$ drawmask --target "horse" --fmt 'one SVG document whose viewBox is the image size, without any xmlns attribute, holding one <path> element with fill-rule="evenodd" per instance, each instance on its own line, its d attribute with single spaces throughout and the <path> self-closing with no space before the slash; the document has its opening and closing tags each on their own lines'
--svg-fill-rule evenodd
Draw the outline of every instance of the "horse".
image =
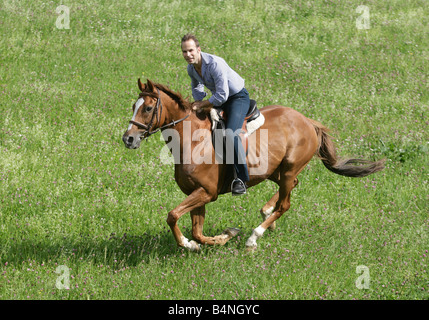
<svg viewBox="0 0 429 320">
<path fill-rule="evenodd" d="M 122 139 L 126 147 L 130 149 L 139 148 L 141 142 L 160 130 L 167 141 L 164 132 L 170 132 L 169 138 L 176 139 L 178 152 L 174 151 L 175 163 L 175 180 L 181 190 L 187 197 L 175 208 L 168 212 L 166 221 L 170 228 L 178 246 L 194 251 L 200 251 L 203 245 L 223 245 L 241 231 L 235 228 L 228 228 L 217 236 L 207 236 L 203 234 L 203 227 L 206 211 L 205 206 L 217 199 L 219 195 L 230 191 L 230 187 L 225 187 L 225 181 L 232 181 L 230 165 L 217 161 L 211 138 L 202 140 L 210 142 L 204 144 L 195 134 L 212 131 L 212 124 L 207 110 L 201 112 L 192 110 L 192 104 L 179 93 L 173 91 L 167 86 L 147 80 L 146 85 L 138 78 L 139 97 L 133 105 L 133 116 Z M 335 146 L 327 128 L 317 121 L 308 118 L 294 109 L 278 105 L 270 105 L 259 109 L 265 118 L 264 124 L 249 137 L 250 145 L 246 159 L 249 165 L 250 181 L 246 184 L 250 188 L 266 180 L 274 181 L 278 186 L 278 190 L 260 210 L 263 222 L 254 229 L 244 245 L 251 251 L 257 249 L 257 241 L 267 229 L 274 230 L 276 221 L 291 207 L 291 192 L 298 184 L 298 176 L 314 156 L 318 157 L 327 169 L 336 174 L 349 177 L 362 177 L 383 170 L 385 159 L 374 161 L 352 158 L 341 159 L 337 156 Z M 178 226 L 178 220 L 189 211 L 192 222 L 192 241 L 185 237 Z M 207 156 L 205 161 L 188 155 L 200 155 L 203 150 Z M 261 167 L 261 161 L 265 170 L 251 170 L 257 162 Z"/>
</svg>

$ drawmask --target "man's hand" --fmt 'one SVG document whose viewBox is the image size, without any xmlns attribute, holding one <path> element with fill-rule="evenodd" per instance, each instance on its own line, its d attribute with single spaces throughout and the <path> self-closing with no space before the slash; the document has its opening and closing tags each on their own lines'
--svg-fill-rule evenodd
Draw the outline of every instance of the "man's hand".
<svg viewBox="0 0 429 320">
<path fill-rule="evenodd" d="M 220 119 L 219 118 L 218 111 L 214 108 L 213 107 L 210 111 L 210 116 L 212 124 L 212 131 L 214 131 L 215 130 Z"/>
<path fill-rule="evenodd" d="M 198 111 L 206 109 L 210 109 L 214 106 L 207 100 L 203 100 L 205 101 L 196 101 L 192 103 L 192 109 L 196 111 Z"/>
</svg>

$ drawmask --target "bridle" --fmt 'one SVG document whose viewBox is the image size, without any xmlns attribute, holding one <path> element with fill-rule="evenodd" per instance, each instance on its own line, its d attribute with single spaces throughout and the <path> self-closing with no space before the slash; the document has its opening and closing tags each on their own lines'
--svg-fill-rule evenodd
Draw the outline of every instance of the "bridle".
<svg viewBox="0 0 429 320">
<path fill-rule="evenodd" d="M 189 114 L 183 118 L 182 118 L 178 120 L 174 120 L 168 124 L 165 125 L 157 128 L 157 129 L 151 131 L 152 127 L 158 126 L 161 118 L 162 112 L 163 107 L 160 95 L 160 91 L 157 87 L 158 96 L 155 108 L 154 109 L 152 115 L 152 117 L 148 125 L 146 125 L 137 121 L 133 120 L 133 119 L 129 121 L 130 124 L 134 124 L 135 125 L 139 128 L 145 130 L 142 135 L 144 140 L 145 139 L 161 130 L 171 127 L 172 127 L 183 121 L 189 117 Z M 145 94 L 141 92 L 140 97 L 141 97 Z M 155 118 L 156 118 L 156 124 L 154 125 L 153 126 L 154 122 Z M 158 110 L 160 111 L 158 117 Z"/>
</svg>

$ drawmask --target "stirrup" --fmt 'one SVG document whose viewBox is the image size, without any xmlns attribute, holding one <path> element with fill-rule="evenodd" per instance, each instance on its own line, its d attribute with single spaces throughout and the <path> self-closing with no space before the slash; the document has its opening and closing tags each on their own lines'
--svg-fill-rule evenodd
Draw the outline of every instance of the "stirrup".
<svg viewBox="0 0 429 320">
<path fill-rule="evenodd" d="M 235 178 L 232 183 L 231 185 L 231 189 L 232 195 L 242 195 L 247 193 L 247 190 L 246 185 L 241 179 L 237 178 Z M 236 184 L 236 188 L 234 188 L 234 184 Z"/>
</svg>

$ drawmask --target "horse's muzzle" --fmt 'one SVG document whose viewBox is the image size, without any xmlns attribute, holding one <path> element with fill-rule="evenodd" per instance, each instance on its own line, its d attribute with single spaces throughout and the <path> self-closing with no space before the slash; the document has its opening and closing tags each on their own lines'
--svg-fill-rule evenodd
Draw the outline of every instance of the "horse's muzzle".
<svg viewBox="0 0 429 320">
<path fill-rule="evenodd" d="M 141 141 L 141 135 L 138 133 L 132 134 L 128 134 L 127 132 L 123 135 L 122 139 L 126 147 L 130 149 L 135 149 L 139 148 Z"/>
</svg>

